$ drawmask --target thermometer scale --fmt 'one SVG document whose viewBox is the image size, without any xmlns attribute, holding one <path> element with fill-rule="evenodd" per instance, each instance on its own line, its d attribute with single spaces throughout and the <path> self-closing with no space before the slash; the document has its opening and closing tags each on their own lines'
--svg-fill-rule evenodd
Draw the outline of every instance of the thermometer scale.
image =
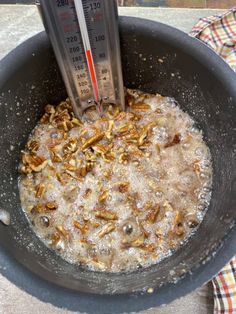
<svg viewBox="0 0 236 314">
<path fill-rule="evenodd" d="M 66 87 L 70 99 L 71 99 L 76 115 L 81 116 L 84 110 L 91 106 L 95 105 L 100 113 L 102 112 L 102 104 L 107 103 L 116 104 L 120 106 L 124 109 L 124 94 L 119 42 L 118 23 L 117 5 L 116 0 L 99 0 L 95 1 L 87 0 L 41 0 L 37 3 L 47 32 L 51 41 Z"/>
</svg>

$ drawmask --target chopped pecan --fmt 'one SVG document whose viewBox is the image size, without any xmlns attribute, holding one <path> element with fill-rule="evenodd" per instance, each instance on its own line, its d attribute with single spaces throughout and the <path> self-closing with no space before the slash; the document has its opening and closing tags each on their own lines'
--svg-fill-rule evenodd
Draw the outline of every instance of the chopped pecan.
<svg viewBox="0 0 236 314">
<path fill-rule="evenodd" d="M 59 233 L 58 232 L 54 232 L 56 233 L 52 234 L 50 240 L 51 238 L 52 245 L 54 245 L 54 246 L 58 244 L 58 243 L 61 239 L 61 237 Z"/>
<path fill-rule="evenodd" d="M 108 123 L 108 128 L 106 132 L 105 131 L 105 135 L 109 141 L 110 140 L 112 139 L 112 131 L 114 126 L 114 122 L 113 120 L 109 120 Z"/>
<path fill-rule="evenodd" d="M 92 193 L 92 189 L 88 188 L 85 190 L 85 192 L 83 196 L 85 199 L 89 198 L 90 197 Z"/>
<path fill-rule="evenodd" d="M 201 170 L 199 163 L 199 161 L 195 161 L 193 164 L 193 169 L 196 174 L 199 175 Z"/>
<path fill-rule="evenodd" d="M 40 198 L 43 197 L 44 194 L 46 190 L 46 188 L 44 184 L 39 184 L 36 188 L 36 198 Z"/>
<path fill-rule="evenodd" d="M 117 130 L 116 131 L 117 135 L 118 134 L 124 135 L 123 134 L 128 132 L 135 127 L 131 124 L 130 123 L 126 123 L 126 124 L 119 126 Z"/>
<path fill-rule="evenodd" d="M 141 235 L 136 239 L 132 241 L 126 240 L 128 239 L 124 239 L 123 238 L 122 243 L 125 247 L 141 247 L 144 243 L 145 239 L 143 234 Z"/>
<path fill-rule="evenodd" d="M 144 141 L 147 136 L 149 131 L 150 131 L 150 129 L 154 127 L 155 124 L 154 123 L 150 123 L 146 125 L 142 128 L 141 134 L 138 140 L 138 144 L 139 146 L 143 145 Z"/>
<path fill-rule="evenodd" d="M 22 159 L 23 163 L 29 166 L 33 171 L 38 172 L 42 171 L 47 165 L 48 164 L 48 160 L 46 160 L 43 156 L 39 156 L 37 155 L 24 153 L 22 157 Z"/>
<path fill-rule="evenodd" d="M 83 124 L 81 120 L 77 118 L 73 117 L 71 121 L 75 126 L 82 126 Z"/>
<path fill-rule="evenodd" d="M 47 113 L 46 113 L 41 117 L 40 122 L 42 124 L 48 124 L 49 123 L 49 119 L 50 115 Z"/>
<path fill-rule="evenodd" d="M 98 234 L 99 238 L 103 238 L 104 236 L 108 234 L 114 230 L 115 230 L 115 224 L 111 222 L 109 223 L 108 223 L 104 226 L 103 227 L 99 232 Z"/>
<path fill-rule="evenodd" d="M 155 232 L 156 237 L 160 240 L 161 240 L 165 237 L 164 236 L 161 230 L 159 229 L 158 228 Z"/>
<path fill-rule="evenodd" d="M 55 202 L 47 202 L 49 203 L 45 203 L 47 204 L 45 205 L 47 210 L 55 210 L 59 207 L 58 206 Z"/>
<path fill-rule="evenodd" d="M 20 172 L 24 174 L 28 174 L 32 173 L 32 169 L 28 166 L 24 165 L 20 167 Z"/>
<path fill-rule="evenodd" d="M 101 225 L 95 221 L 88 219 L 89 220 L 84 220 L 94 228 L 97 228 Z"/>
<path fill-rule="evenodd" d="M 37 204 L 31 208 L 30 212 L 33 214 L 37 213 L 41 213 L 45 211 L 45 205 L 43 204 Z"/>
<path fill-rule="evenodd" d="M 115 160 L 115 155 L 112 151 L 111 153 L 107 153 L 103 155 L 103 157 L 106 162 L 110 162 Z"/>
<path fill-rule="evenodd" d="M 78 140 L 75 138 L 70 138 L 67 144 L 65 144 L 63 148 L 64 154 L 72 153 L 76 151 L 78 147 Z"/>
<path fill-rule="evenodd" d="M 123 164 L 127 164 L 127 163 L 129 159 L 129 154 L 127 153 L 122 153 L 119 157 L 119 163 Z"/>
<path fill-rule="evenodd" d="M 130 107 L 134 104 L 135 100 L 135 99 L 132 95 L 128 94 L 127 94 L 125 98 L 125 100 L 128 106 L 130 106 Z"/>
<path fill-rule="evenodd" d="M 60 155 L 53 151 L 49 152 L 51 153 L 51 158 L 52 162 L 54 162 L 59 163 L 63 161 L 62 157 Z"/>
<path fill-rule="evenodd" d="M 107 153 L 110 149 L 111 148 L 107 145 L 101 144 L 95 144 L 97 145 L 93 145 L 92 148 L 96 153 L 103 154 Z"/>
<path fill-rule="evenodd" d="M 87 234 L 88 230 L 88 226 L 86 224 L 82 224 L 77 221 L 74 221 L 73 223 L 74 227 L 80 230 L 83 235 Z"/>
<path fill-rule="evenodd" d="M 141 249 L 149 253 L 151 253 L 155 252 L 156 248 L 155 244 L 151 243 L 152 244 L 144 244 L 141 246 L 140 247 Z"/>
<path fill-rule="evenodd" d="M 157 206 L 153 207 L 149 213 L 146 218 L 146 221 L 150 223 L 154 223 L 156 220 L 158 214 L 160 210 L 160 206 L 159 205 L 155 205 Z"/>
<path fill-rule="evenodd" d="M 68 238 L 69 234 L 68 229 L 67 231 L 63 225 L 58 225 L 60 226 L 56 226 L 56 230 L 65 237 Z"/>
<path fill-rule="evenodd" d="M 117 188 L 120 193 L 126 193 L 128 191 L 129 187 L 129 182 L 123 181 L 125 182 L 118 182 L 114 184 L 115 188 Z"/>
<path fill-rule="evenodd" d="M 180 133 L 176 133 L 178 134 L 175 134 L 173 139 L 171 140 L 173 141 L 171 141 L 164 146 L 166 148 L 173 146 L 179 143 L 180 143 L 181 139 L 181 137 Z"/>
<path fill-rule="evenodd" d="M 182 212 L 178 211 L 177 210 L 176 215 L 174 221 L 173 233 L 177 235 L 177 236 L 181 236 L 183 235 L 185 231 L 183 225 L 183 216 Z"/>
<path fill-rule="evenodd" d="M 82 150 L 84 150 L 90 147 L 98 142 L 103 139 L 104 135 L 105 135 L 104 132 L 101 132 L 91 137 L 84 142 L 82 146 Z"/>
<path fill-rule="evenodd" d="M 60 173 L 56 173 L 57 180 L 63 185 L 65 185 L 66 182 L 65 179 L 64 179 L 62 174 Z"/>
<path fill-rule="evenodd" d="M 112 174 L 111 170 L 105 170 L 103 173 L 104 177 L 109 180 L 111 179 L 112 175 Z"/>
<path fill-rule="evenodd" d="M 49 104 L 47 105 L 46 105 L 45 109 L 44 109 L 46 113 L 50 114 L 54 114 L 55 112 L 55 107 Z"/>
<path fill-rule="evenodd" d="M 123 120 L 126 116 L 126 112 L 122 111 L 118 113 L 119 114 L 115 116 L 114 119 L 114 120 L 118 121 Z"/>
<path fill-rule="evenodd" d="M 139 112 L 145 112 L 151 109 L 151 106 L 149 104 L 143 103 L 132 103 L 134 104 L 130 104 L 132 105 L 130 106 L 132 110 Z"/>
<path fill-rule="evenodd" d="M 109 195 L 109 191 L 107 190 L 103 190 L 101 194 L 100 194 L 98 198 L 98 202 L 102 203 L 106 202 L 107 199 Z"/>
<path fill-rule="evenodd" d="M 117 220 L 118 218 L 117 214 L 113 212 L 103 209 L 101 210 L 96 210 L 95 213 L 95 217 L 98 218 L 106 220 Z"/>
<path fill-rule="evenodd" d="M 35 140 L 31 140 L 27 143 L 27 147 L 32 153 L 36 153 L 38 151 L 39 147 L 39 142 Z"/>
<path fill-rule="evenodd" d="M 157 142 L 156 146 L 156 150 L 158 154 L 160 153 L 161 149 L 160 143 L 159 145 Z"/>
</svg>

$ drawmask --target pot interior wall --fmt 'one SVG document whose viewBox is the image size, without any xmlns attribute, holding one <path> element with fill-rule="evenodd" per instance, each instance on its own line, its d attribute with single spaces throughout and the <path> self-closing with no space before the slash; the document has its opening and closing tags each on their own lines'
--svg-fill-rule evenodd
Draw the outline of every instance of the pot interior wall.
<svg viewBox="0 0 236 314">
<path fill-rule="evenodd" d="M 147 286 L 159 287 L 164 284 L 171 287 L 177 278 L 182 277 L 189 271 L 204 271 L 204 263 L 208 263 L 219 247 L 223 245 L 231 228 L 235 228 L 235 185 L 235 162 L 234 158 L 235 140 L 233 134 L 235 119 L 236 88 L 228 81 L 224 63 L 219 61 L 219 69 L 215 68 L 214 54 L 209 54 L 209 60 L 204 56 L 206 49 L 195 40 L 190 40 L 181 33 L 152 22 L 145 22 L 141 20 L 123 18 L 121 22 L 121 45 L 123 62 L 124 82 L 127 87 L 138 88 L 147 92 L 157 92 L 167 96 L 175 97 L 182 109 L 186 111 L 197 121 L 197 125 L 203 130 L 205 139 L 210 147 L 214 166 L 214 181 L 211 205 L 196 235 L 185 245 L 173 255 L 157 265 L 133 273 L 120 275 L 89 272 L 64 261 L 43 245 L 30 229 L 27 221 L 21 210 L 17 185 L 19 156 L 31 131 L 34 127 L 43 110 L 44 105 L 48 103 L 55 104 L 67 97 L 65 89 L 49 43 L 44 32 L 17 49 L 17 60 L 14 53 L 9 56 L 6 68 L 2 67 L 3 75 L 0 79 L 0 139 L 2 147 L 0 158 L 0 189 L 1 201 L 0 206 L 11 213 L 12 223 L 8 228 L 0 224 L 0 244 L 8 249 L 13 256 L 31 270 L 46 279 L 63 286 L 86 292 L 103 293 L 125 293 L 141 290 Z"/>
</svg>

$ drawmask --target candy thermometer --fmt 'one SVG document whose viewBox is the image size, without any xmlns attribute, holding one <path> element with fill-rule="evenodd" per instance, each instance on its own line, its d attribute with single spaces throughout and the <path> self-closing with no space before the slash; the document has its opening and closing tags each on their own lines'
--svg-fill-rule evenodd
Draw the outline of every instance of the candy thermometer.
<svg viewBox="0 0 236 314">
<path fill-rule="evenodd" d="M 87 0 L 41 0 L 37 2 L 43 21 L 46 31 L 48 34 L 54 50 L 66 87 L 70 99 L 71 99 L 76 115 L 81 116 L 84 110 L 91 106 L 95 105 L 100 112 L 102 112 L 102 106 L 106 103 L 116 104 L 120 106 L 124 109 L 124 95 L 119 42 L 117 6 L 116 0 L 99 0 L 95 1 Z"/>
</svg>

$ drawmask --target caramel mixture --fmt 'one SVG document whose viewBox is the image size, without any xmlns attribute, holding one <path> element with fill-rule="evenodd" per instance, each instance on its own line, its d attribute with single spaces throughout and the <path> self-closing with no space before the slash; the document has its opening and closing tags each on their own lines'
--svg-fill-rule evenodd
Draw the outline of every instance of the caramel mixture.
<svg viewBox="0 0 236 314">
<path fill-rule="evenodd" d="M 181 110 L 173 99 L 157 95 L 145 94 L 136 90 L 127 90 L 126 103 L 126 113 L 113 106 L 107 106 L 102 117 L 98 117 L 94 107 L 85 113 L 82 121 L 75 117 L 69 100 L 60 103 L 57 107 L 48 104 L 45 108 L 45 113 L 34 130 L 22 154 L 21 170 L 19 185 L 22 207 L 35 232 L 45 244 L 69 262 L 81 264 L 93 270 L 113 272 L 127 271 L 153 264 L 168 256 L 189 238 L 202 220 L 210 200 L 212 175 L 210 152 L 203 140 L 201 131 L 194 127 L 194 122 L 186 113 Z"/>
</svg>

